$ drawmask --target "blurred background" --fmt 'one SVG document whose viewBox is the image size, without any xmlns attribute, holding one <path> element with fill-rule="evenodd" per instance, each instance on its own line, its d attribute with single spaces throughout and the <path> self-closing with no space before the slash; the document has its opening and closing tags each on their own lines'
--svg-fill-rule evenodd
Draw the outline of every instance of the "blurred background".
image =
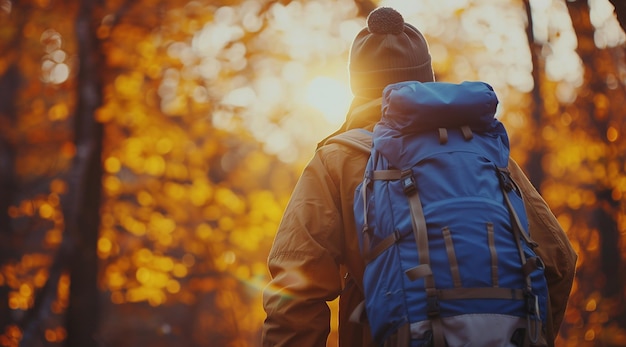
<svg viewBox="0 0 626 347">
<path fill-rule="evenodd" d="M 340 126 L 351 99 L 346 62 L 352 38 L 365 24 L 365 16 L 377 6 L 394 6 L 428 38 L 438 81 L 482 80 L 492 85 L 500 98 L 498 116 L 509 130 L 513 155 L 551 206 L 579 254 L 577 274 L 558 346 L 626 346 L 626 194 L 626 51 L 624 30 L 620 25 L 625 4 L 618 0 L 423 0 L 419 1 L 325 0 L 0 0 L 0 346 L 134 347 L 139 346 L 260 346 L 260 331 L 264 315 L 260 294 L 268 279 L 265 260 L 291 190 L 319 140 Z M 337 346 L 334 330 L 327 345 Z"/>
</svg>

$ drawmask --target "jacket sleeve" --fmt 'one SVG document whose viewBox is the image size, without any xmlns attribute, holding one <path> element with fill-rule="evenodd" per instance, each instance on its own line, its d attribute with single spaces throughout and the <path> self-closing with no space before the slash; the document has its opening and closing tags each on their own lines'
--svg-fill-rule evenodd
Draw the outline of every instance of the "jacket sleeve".
<svg viewBox="0 0 626 347">
<path fill-rule="evenodd" d="M 574 279 L 577 255 L 563 229 L 545 201 L 530 182 L 516 162 L 510 159 L 509 167 L 512 177 L 521 189 L 524 200 L 530 226 L 531 238 L 539 244 L 535 251 L 545 264 L 545 274 L 549 290 L 550 312 L 547 335 L 552 342 L 556 337 L 562 322 Z"/>
<path fill-rule="evenodd" d="M 271 279 L 263 293 L 263 304 L 267 315 L 263 326 L 262 337 L 264 347 L 274 346 L 325 347 L 330 329 L 330 311 L 326 302 L 334 299 L 340 294 L 342 283 L 339 269 L 340 253 L 343 240 L 341 234 L 341 221 L 338 202 L 339 194 L 328 173 L 326 163 L 332 162 L 332 158 L 324 158 L 318 151 L 304 170 L 295 188 L 285 211 L 268 258 L 268 263 Z"/>
</svg>

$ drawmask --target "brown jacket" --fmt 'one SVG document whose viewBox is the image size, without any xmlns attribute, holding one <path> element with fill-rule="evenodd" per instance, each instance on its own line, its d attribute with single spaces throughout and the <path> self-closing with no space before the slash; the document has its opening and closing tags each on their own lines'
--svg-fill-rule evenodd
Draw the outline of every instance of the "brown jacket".
<svg viewBox="0 0 626 347">
<path fill-rule="evenodd" d="M 300 177 L 285 211 L 268 258 L 268 264 L 272 279 L 263 292 L 263 303 L 267 316 L 263 328 L 263 346 L 325 347 L 330 329 L 330 312 L 326 301 L 332 301 L 340 295 L 339 307 L 339 346 L 344 347 L 371 346 L 371 338 L 367 326 L 349 321 L 349 315 L 362 300 L 361 290 L 364 265 L 358 246 L 357 236 L 352 207 L 355 188 L 362 179 L 367 156 L 363 151 L 337 143 L 329 143 L 319 147 Z M 552 342 L 561 323 L 573 281 L 577 257 L 561 227 L 545 202 L 525 176 L 517 164 L 511 160 L 508 167 L 523 193 L 528 213 L 532 237 L 540 245 L 537 251 L 545 263 L 551 303 L 551 313 L 548 325 L 548 340 Z M 353 110 L 340 132 L 354 128 L 372 129 L 379 116 L 379 105 L 369 104 Z"/>
</svg>

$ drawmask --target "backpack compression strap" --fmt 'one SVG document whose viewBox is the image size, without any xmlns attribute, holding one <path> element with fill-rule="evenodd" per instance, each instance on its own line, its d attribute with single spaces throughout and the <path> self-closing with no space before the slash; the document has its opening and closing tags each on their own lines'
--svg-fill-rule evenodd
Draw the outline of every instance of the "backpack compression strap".
<svg viewBox="0 0 626 347">
<path fill-rule="evenodd" d="M 428 239 L 427 228 L 421 202 L 412 170 L 408 169 L 401 172 L 401 179 L 403 190 L 408 199 L 410 210 L 412 223 L 412 227 L 419 254 L 419 265 L 406 271 L 409 277 L 416 276 L 420 277 L 423 276 L 427 298 L 427 314 L 431 322 L 433 338 L 433 345 L 442 347 L 446 345 L 443 333 L 443 324 L 440 316 L 438 292 L 435 286 L 434 279 L 430 265 L 430 261 Z"/>
<path fill-rule="evenodd" d="M 518 216 L 512 204 L 508 195 L 512 191 L 519 191 L 519 189 L 511 177 L 508 168 L 497 168 L 501 187 L 507 207 L 511 216 L 512 226 L 514 236 L 522 262 L 522 269 L 525 275 L 526 284 L 526 288 L 524 293 L 527 304 L 528 313 L 527 336 L 529 337 L 531 345 L 545 345 L 545 341 L 541 333 L 541 328 L 542 324 L 537 295 L 532 292 L 532 286 L 530 274 L 534 270 L 544 265 L 538 257 L 527 258 L 524 253 L 521 243 L 522 238 L 531 248 L 537 247 L 537 243 L 532 240 L 524 231 Z"/>
</svg>

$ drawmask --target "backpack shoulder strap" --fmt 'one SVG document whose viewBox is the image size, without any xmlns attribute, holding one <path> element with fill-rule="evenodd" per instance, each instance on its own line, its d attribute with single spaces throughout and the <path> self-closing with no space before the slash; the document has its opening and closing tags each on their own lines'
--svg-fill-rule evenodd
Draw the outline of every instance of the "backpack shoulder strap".
<svg viewBox="0 0 626 347">
<path fill-rule="evenodd" d="M 372 133 L 364 129 L 359 128 L 357 129 L 352 129 L 329 138 L 324 144 L 325 145 L 332 143 L 336 143 L 344 145 L 363 152 L 369 154 L 371 150 L 372 142 Z"/>
</svg>

